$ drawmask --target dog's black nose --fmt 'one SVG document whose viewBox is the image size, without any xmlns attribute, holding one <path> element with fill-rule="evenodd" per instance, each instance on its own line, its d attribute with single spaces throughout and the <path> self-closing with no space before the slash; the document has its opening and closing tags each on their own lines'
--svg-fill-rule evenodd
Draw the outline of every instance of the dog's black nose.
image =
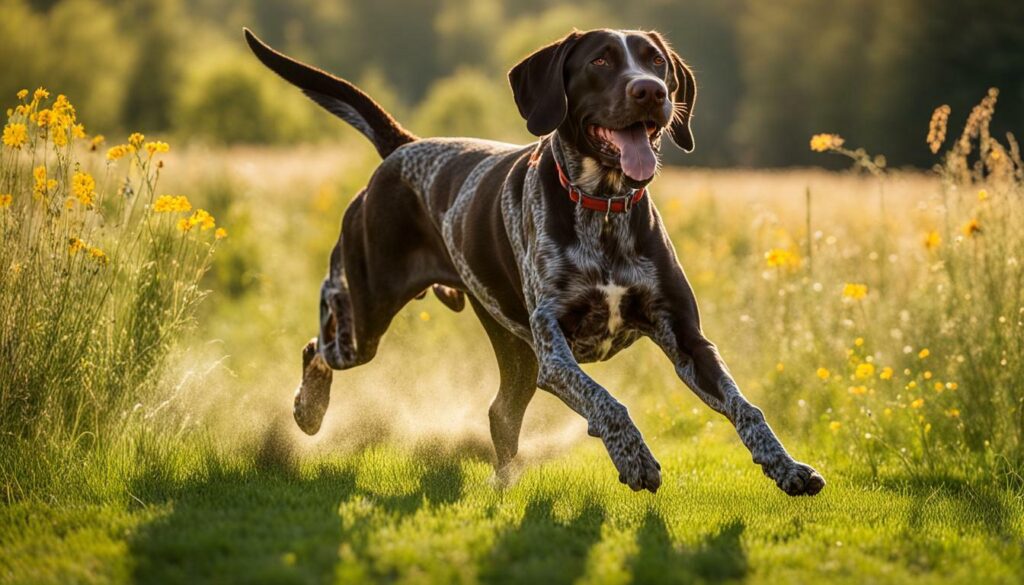
<svg viewBox="0 0 1024 585">
<path fill-rule="evenodd" d="M 661 104 L 665 101 L 667 94 L 667 89 L 664 83 L 660 80 L 649 77 L 641 77 L 630 81 L 626 87 L 627 96 L 639 104 L 644 105 L 652 104 L 656 105 Z"/>
</svg>

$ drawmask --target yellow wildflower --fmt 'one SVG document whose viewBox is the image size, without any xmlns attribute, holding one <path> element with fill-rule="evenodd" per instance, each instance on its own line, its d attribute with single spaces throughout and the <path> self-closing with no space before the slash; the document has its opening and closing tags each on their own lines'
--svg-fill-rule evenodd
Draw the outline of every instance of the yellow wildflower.
<svg viewBox="0 0 1024 585">
<path fill-rule="evenodd" d="M 926 234 L 923 241 L 924 245 L 927 250 L 933 250 L 937 248 L 941 245 L 942 240 L 940 234 L 936 231 L 932 230 Z"/>
<path fill-rule="evenodd" d="M 13 198 L 12 194 L 2 194 L 0 197 L 0 209 L 7 208 L 11 206 L 13 201 Z"/>
<path fill-rule="evenodd" d="M 849 393 L 855 395 L 865 395 L 868 391 L 867 387 L 863 385 L 857 386 L 851 386 L 847 389 Z"/>
<path fill-rule="evenodd" d="M 917 382 L 912 380 L 912 381 L 909 382 L 906 387 L 908 389 L 913 389 L 917 387 Z"/>
<path fill-rule="evenodd" d="M 953 418 L 958 418 L 960 417 L 960 413 L 959 409 L 955 408 L 951 408 L 947 410 L 946 409 L 945 413 L 948 417 Z"/>
<path fill-rule="evenodd" d="M 177 223 L 177 229 L 183 232 L 188 232 L 193 226 L 188 219 L 182 218 Z"/>
<path fill-rule="evenodd" d="M 100 249 L 96 247 L 89 248 L 90 257 L 99 264 L 104 265 L 108 264 L 108 259 L 105 253 Z"/>
<path fill-rule="evenodd" d="M 194 226 L 198 225 L 204 231 L 215 227 L 215 221 L 212 215 L 210 215 L 205 209 L 197 209 L 193 215 L 188 220 L 191 225 Z"/>
<path fill-rule="evenodd" d="M 922 408 L 925 402 L 926 401 L 922 398 L 918 398 L 910 403 L 911 408 L 917 409 Z"/>
<path fill-rule="evenodd" d="M 863 345 L 865 340 L 861 337 L 859 337 L 854 340 L 854 345 L 858 347 L 864 346 Z"/>
<path fill-rule="evenodd" d="M 891 416 L 892 414 L 892 409 L 887 407 L 884 409 L 883 410 L 883 415 L 887 417 Z"/>
<path fill-rule="evenodd" d="M 873 375 L 875 371 L 874 365 L 870 363 L 861 363 L 856 366 L 855 373 L 855 377 L 858 379 L 865 379 Z"/>
<path fill-rule="evenodd" d="M 816 375 L 822 380 L 828 380 L 830 376 L 829 370 L 823 367 L 819 367 L 816 371 Z"/>
<path fill-rule="evenodd" d="M 924 348 L 919 351 L 918 355 L 919 359 L 924 359 L 930 356 L 930 351 L 928 348 Z"/>
<path fill-rule="evenodd" d="M 131 151 L 130 146 L 121 144 L 123 145 L 117 145 L 109 149 L 107 153 L 106 157 L 108 161 L 115 161 L 120 159 L 129 154 Z"/>
<path fill-rule="evenodd" d="M 866 297 L 868 290 L 868 285 L 856 283 L 845 283 L 842 293 L 842 297 L 857 301 L 861 300 Z"/>
<path fill-rule="evenodd" d="M 936 381 L 933 385 L 934 390 L 939 393 L 941 393 L 945 388 L 944 384 L 940 382 Z"/>
<path fill-rule="evenodd" d="M 977 234 L 981 233 L 982 231 L 981 225 L 978 219 L 973 218 L 963 226 L 962 230 L 965 236 L 969 237 L 973 237 Z"/>
<path fill-rule="evenodd" d="M 95 190 L 95 181 L 91 175 L 87 173 L 77 172 L 72 176 L 71 187 L 72 194 L 85 206 L 91 206 Z"/>
<path fill-rule="evenodd" d="M 104 143 L 105 139 L 105 135 L 99 134 L 101 135 L 95 135 L 90 141 L 90 151 L 96 151 L 100 145 Z"/>
<path fill-rule="evenodd" d="M 932 378 L 933 375 L 931 371 L 925 371 L 923 374 L 924 379 L 928 380 Z"/>
<path fill-rule="evenodd" d="M 784 371 L 785 367 L 784 363 L 780 362 L 778 362 L 775 367 L 776 371 L 780 373 Z"/>
<path fill-rule="evenodd" d="M 71 133 L 73 138 L 80 139 L 84 139 L 86 136 L 84 125 L 80 123 L 72 125 Z"/>
<path fill-rule="evenodd" d="M 810 149 L 816 152 L 823 152 L 834 149 L 840 148 L 845 142 L 839 135 L 835 134 L 821 133 L 823 134 L 815 134 L 810 141 Z"/>
<path fill-rule="evenodd" d="M 68 143 L 68 137 L 67 133 L 64 128 L 60 126 L 56 126 L 52 136 L 54 145 L 60 147 L 66 146 Z"/>
<path fill-rule="evenodd" d="M 879 375 L 879 379 L 888 380 L 892 379 L 894 372 L 893 368 L 887 366 L 883 367 Z"/>
<path fill-rule="evenodd" d="M 129 145 L 135 150 L 138 150 L 142 145 L 145 139 L 144 135 L 138 132 L 134 132 L 129 136 L 128 141 Z"/>
<path fill-rule="evenodd" d="M 767 265 L 772 268 L 795 267 L 799 265 L 799 257 L 791 251 L 776 248 L 768 251 L 764 255 Z"/>
<path fill-rule="evenodd" d="M 28 89 L 23 89 L 18 91 L 16 95 L 19 100 L 23 100 L 27 97 L 28 93 Z"/>
<path fill-rule="evenodd" d="M 155 153 L 165 153 L 169 151 L 169 144 L 165 142 L 157 141 L 152 142 L 148 142 L 145 144 L 145 148 L 151 158 Z"/>
<path fill-rule="evenodd" d="M 979 190 L 979 191 L 977 196 L 979 201 L 983 201 L 987 200 L 989 196 L 987 190 L 983 189 Z"/>
<path fill-rule="evenodd" d="M 54 179 L 48 179 L 45 166 L 40 165 L 33 170 L 33 174 L 35 182 L 33 189 L 33 196 L 37 199 L 41 199 L 54 190 L 57 186 L 57 181 Z"/>
<path fill-rule="evenodd" d="M 69 253 L 73 255 L 83 249 L 87 248 L 87 244 L 82 240 L 78 238 L 69 238 Z"/>
<path fill-rule="evenodd" d="M 35 114 L 35 121 L 39 127 L 44 129 L 49 127 L 53 121 L 53 114 L 52 110 L 48 109 L 43 109 Z"/>
<path fill-rule="evenodd" d="M 834 433 L 838 432 L 841 428 L 842 427 L 842 423 L 838 421 L 832 421 L 829 425 L 829 429 Z"/>
<path fill-rule="evenodd" d="M 186 212 L 191 211 L 192 206 L 186 196 L 161 195 L 154 203 L 153 207 L 153 211 L 158 213 L 175 212 Z"/>
<path fill-rule="evenodd" d="M 27 142 L 28 138 L 27 130 L 25 124 L 21 123 L 13 123 L 5 126 L 2 137 L 2 141 L 4 145 L 15 149 L 19 149 Z"/>
<path fill-rule="evenodd" d="M 221 228 L 217 228 L 215 231 L 215 239 L 220 240 L 226 238 L 228 234 L 226 229 L 222 227 Z"/>
<path fill-rule="evenodd" d="M 48 98 L 50 94 L 46 89 L 40 87 L 35 90 L 33 97 L 34 101 L 40 101 Z"/>
<path fill-rule="evenodd" d="M 955 382 L 947 382 L 946 387 L 948 387 L 946 388 L 954 391 L 958 389 L 958 384 Z"/>
</svg>

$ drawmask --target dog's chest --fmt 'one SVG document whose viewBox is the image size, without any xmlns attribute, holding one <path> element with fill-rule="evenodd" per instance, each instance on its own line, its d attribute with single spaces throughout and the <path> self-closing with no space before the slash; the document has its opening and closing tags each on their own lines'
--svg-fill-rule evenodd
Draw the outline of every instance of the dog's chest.
<svg viewBox="0 0 1024 585">
<path fill-rule="evenodd" d="M 657 295 L 653 267 L 645 259 L 622 253 L 621 247 L 615 254 L 607 248 L 584 241 L 577 246 L 566 251 L 556 294 L 559 300 L 558 321 L 577 360 L 583 363 L 608 359 L 634 342 L 649 325 L 652 304 Z"/>
</svg>

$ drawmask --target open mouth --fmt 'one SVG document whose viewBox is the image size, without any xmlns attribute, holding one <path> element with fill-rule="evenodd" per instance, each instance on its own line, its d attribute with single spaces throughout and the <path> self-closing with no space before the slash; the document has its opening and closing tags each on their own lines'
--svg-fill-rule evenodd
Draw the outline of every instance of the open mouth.
<svg viewBox="0 0 1024 585">
<path fill-rule="evenodd" d="M 637 181 L 645 181 L 653 177 L 657 164 L 653 143 L 660 134 L 660 126 L 652 121 L 640 121 L 620 129 L 612 129 L 592 124 L 587 127 L 587 134 L 595 148 L 603 155 L 609 159 L 617 161 L 624 174 Z"/>
</svg>

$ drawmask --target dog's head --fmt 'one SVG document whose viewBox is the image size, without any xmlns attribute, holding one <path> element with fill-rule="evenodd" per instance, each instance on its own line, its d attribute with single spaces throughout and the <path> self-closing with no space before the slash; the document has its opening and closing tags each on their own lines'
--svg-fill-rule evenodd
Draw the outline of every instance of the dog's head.
<svg viewBox="0 0 1024 585">
<path fill-rule="evenodd" d="M 662 135 L 667 132 L 675 144 L 689 153 L 695 145 L 689 124 L 697 91 L 693 73 L 657 32 L 595 30 L 574 33 L 533 53 L 514 67 L 508 74 L 516 103 L 531 133 L 541 136 L 557 130 L 560 139 L 584 157 L 585 167 L 596 168 L 614 184 L 621 178 L 630 188 L 645 185 L 653 178 L 657 165 Z"/>
</svg>

